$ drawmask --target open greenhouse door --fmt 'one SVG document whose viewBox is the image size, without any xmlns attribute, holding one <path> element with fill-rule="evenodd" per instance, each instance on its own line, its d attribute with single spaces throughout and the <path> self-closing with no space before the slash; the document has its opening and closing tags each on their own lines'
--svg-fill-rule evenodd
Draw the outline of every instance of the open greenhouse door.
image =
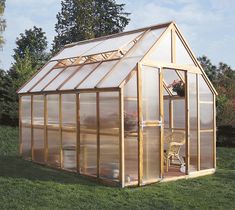
<svg viewBox="0 0 235 210">
<path fill-rule="evenodd" d="M 160 181 L 162 177 L 163 167 L 163 148 L 162 143 L 163 139 L 163 111 L 162 76 L 161 69 L 143 65 L 138 67 L 138 87 L 139 91 L 138 95 L 139 99 L 139 126 L 138 130 L 139 134 L 139 185 L 142 185 L 155 182 Z"/>
</svg>

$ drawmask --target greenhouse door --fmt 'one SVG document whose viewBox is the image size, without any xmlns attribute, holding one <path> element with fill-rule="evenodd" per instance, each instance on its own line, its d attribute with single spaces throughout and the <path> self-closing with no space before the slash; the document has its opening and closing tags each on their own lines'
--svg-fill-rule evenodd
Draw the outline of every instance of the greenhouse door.
<svg viewBox="0 0 235 210">
<path fill-rule="evenodd" d="M 160 70 L 161 69 L 147 66 L 142 66 L 141 69 L 142 91 L 142 97 L 140 97 L 140 104 L 139 117 L 140 115 L 139 124 L 139 184 L 142 185 L 158 181 L 162 178 L 162 170 L 163 166 L 162 155 L 163 150 L 162 148 L 162 144 L 163 124 L 162 120 L 163 110 L 161 104 L 163 103 L 162 84 L 162 75 Z"/>
</svg>

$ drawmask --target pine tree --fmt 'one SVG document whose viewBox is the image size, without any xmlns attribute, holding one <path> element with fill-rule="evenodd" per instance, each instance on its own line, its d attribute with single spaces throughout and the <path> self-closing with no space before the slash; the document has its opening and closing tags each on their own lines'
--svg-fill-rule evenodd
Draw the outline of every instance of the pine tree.
<svg viewBox="0 0 235 210">
<path fill-rule="evenodd" d="M 5 5 L 5 0 L 0 0 L 0 49 L 4 43 L 4 39 L 3 38 L 2 33 L 5 29 L 6 27 L 6 23 L 5 19 L 2 18 L 4 17 L 2 17 L 4 13 Z"/>
<path fill-rule="evenodd" d="M 128 17 L 129 13 L 124 12 L 124 4 L 118 4 L 113 0 L 63 0 L 61 4 L 62 8 L 61 11 L 57 15 L 57 22 L 55 28 L 57 34 L 54 39 L 52 52 L 56 52 L 60 49 L 66 44 L 92 38 L 111 34 L 120 32 L 124 30 L 125 26 L 129 23 L 130 19 Z"/>
</svg>

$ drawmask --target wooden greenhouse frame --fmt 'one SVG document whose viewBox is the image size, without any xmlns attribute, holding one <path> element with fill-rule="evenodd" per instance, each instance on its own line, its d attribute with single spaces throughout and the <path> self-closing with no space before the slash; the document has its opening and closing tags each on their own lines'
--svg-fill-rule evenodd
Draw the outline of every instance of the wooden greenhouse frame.
<svg viewBox="0 0 235 210">
<path fill-rule="evenodd" d="M 216 168 L 216 119 L 215 98 L 217 93 L 196 58 L 182 34 L 174 22 L 171 22 L 84 41 L 67 45 L 18 90 L 19 100 L 20 154 L 27 160 L 73 172 L 105 184 L 122 187 L 129 186 L 139 186 L 151 183 L 195 177 L 214 173 Z M 167 135 L 173 141 L 173 134 L 181 133 L 184 141 L 180 150 L 181 163 L 170 157 L 170 171 L 166 170 L 166 141 Z M 181 84 L 182 95 L 178 95 L 173 88 L 175 84 Z"/>
</svg>

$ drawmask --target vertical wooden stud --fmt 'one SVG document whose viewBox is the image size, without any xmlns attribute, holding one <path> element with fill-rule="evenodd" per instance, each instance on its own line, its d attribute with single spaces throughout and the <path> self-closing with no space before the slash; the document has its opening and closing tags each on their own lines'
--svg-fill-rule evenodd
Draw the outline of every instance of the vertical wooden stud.
<svg viewBox="0 0 235 210">
<path fill-rule="evenodd" d="M 197 81 L 197 169 L 199 172 L 200 168 L 200 102 L 199 93 L 200 95 L 199 90 L 199 76 L 198 74 L 196 75 Z"/>
<path fill-rule="evenodd" d="M 62 94 L 59 94 L 59 128 L 60 144 L 60 168 L 63 168 L 63 147 L 62 132 Z"/>
<path fill-rule="evenodd" d="M 48 149 L 47 134 L 47 97 L 48 96 L 44 95 L 44 160 L 45 164 L 47 163 Z"/>
<path fill-rule="evenodd" d="M 33 112 L 34 114 L 33 107 L 33 95 L 31 95 L 31 154 L 33 162 L 34 160 L 34 144 L 33 129 Z"/>
<path fill-rule="evenodd" d="M 99 100 L 99 92 L 97 92 L 96 95 L 96 113 L 97 117 L 96 115 L 97 119 L 97 178 L 101 177 L 100 176 L 100 112 L 99 103 L 100 105 Z"/>
<path fill-rule="evenodd" d="M 19 96 L 19 155 L 22 155 L 23 144 L 22 143 L 22 122 L 21 124 L 22 120 L 22 96 Z"/>
<path fill-rule="evenodd" d="M 76 126 L 77 124 L 76 128 L 76 132 L 77 136 L 76 134 L 77 139 L 76 144 L 76 152 L 77 168 L 77 173 L 81 174 L 80 173 L 80 100 L 79 96 L 80 96 L 78 92 L 76 95 Z"/>
<path fill-rule="evenodd" d="M 160 178 L 163 178 L 164 170 L 164 157 L 163 159 L 164 151 L 164 140 L 163 142 L 164 134 L 164 113 L 163 102 L 164 104 L 163 95 L 163 78 L 162 69 L 160 69 L 159 72 L 159 106 L 160 124 L 160 134 L 159 138 L 160 144 L 160 155 L 159 159 L 160 163 Z"/>
<path fill-rule="evenodd" d="M 172 28 L 171 33 L 171 61 L 172 63 L 176 63 L 176 45 L 175 42 L 176 44 L 175 35 L 175 28 Z"/>
<path fill-rule="evenodd" d="M 138 62 L 137 67 L 137 88 L 138 106 L 138 184 L 139 186 L 142 185 L 143 179 L 143 131 L 142 124 L 143 120 L 142 109 L 142 77 L 141 66 Z"/>
<path fill-rule="evenodd" d="M 216 96 L 217 95 L 213 94 L 213 166 L 216 170 Z"/>
<path fill-rule="evenodd" d="M 121 88 L 119 92 L 119 117 L 120 121 L 119 136 L 120 141 L 119 142 L 119 158 L 120 170 L 119 178 L 120 184 L 122 188 L 125 186 L 125 171 L 124 163 L 125 165 L 124 154 L 125 150 L 124 149 L 124 101 L 123 92 L 123 88 Z"/>
<path fill-rule="evenodd" d="M 186 72 L 185 79 L 185 85 L 186 83 L 185 92 L 185 114 L 186 130 L 185 134 L 186 138 L 186 174 L 189 174 L 190 170 L 190 128 L 189 113 L 190 109 L 189 111 L 189 91 L 188 76 L 188 72 Z"/>
</svg>

